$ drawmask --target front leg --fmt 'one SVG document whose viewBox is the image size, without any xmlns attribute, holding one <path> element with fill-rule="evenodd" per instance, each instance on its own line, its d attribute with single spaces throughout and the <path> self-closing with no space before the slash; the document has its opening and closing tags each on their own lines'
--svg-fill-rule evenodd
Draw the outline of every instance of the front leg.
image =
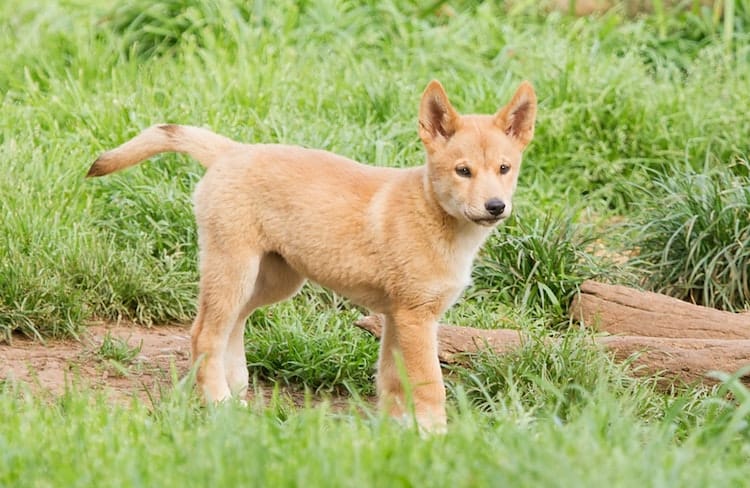
<svg viewBox="0 0 750 488">
<path fill-rule="evenodd" d="M 408 413 L 406 391 L 410 391 L 416 419 L 421 428 L 431 431 L 440 431 L 445 429 L 446 422 L 445 403 L 445 390 L 437 352 L 437 320 L 432 314 L 413 310 L 409 310 L 386 316 L 381 342 L 378 369 L 377 383 L 380 406 L 394 417 L 401 417 Z M 397 358 L 403 360 L 403 367 L 408 385 L 404 386 Z"/>
</svg>

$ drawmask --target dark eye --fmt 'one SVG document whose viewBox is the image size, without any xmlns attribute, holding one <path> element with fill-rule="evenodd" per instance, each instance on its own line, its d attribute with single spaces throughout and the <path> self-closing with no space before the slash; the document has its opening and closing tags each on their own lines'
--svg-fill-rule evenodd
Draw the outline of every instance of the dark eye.
<svg viewBox="0 0 750 488">
<path fill-rule="evenodd" d="M 510 170 L 511 169 L 509 165 L 505 164 L 501 164 L 500 167 L 500 174 L 507 174 Z"/>
<path fill-rule="evenodd" d="M 469 178 L 471 177 L 471 171 L 468 167 L 464 166 L 457 166 L 455 170 L 458 175 L 462 177 Z"/>
</svg>

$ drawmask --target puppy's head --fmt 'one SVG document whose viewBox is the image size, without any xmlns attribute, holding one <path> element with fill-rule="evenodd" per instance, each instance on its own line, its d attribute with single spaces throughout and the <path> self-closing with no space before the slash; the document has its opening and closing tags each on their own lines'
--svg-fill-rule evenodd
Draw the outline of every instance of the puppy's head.
<svg viewBox="0 0 750 488">
<path fill-rule="evenodd" d="M 455 218 L 483 226 L 492 226 L 509 215 L 512 208 L 512 199 L 520 169 L 522 153 L 533 137 L 537 102 L 534 90 L 528 82 L 523 82 L 507 105 L 501 108 L 493 115 L 459 115 L 452 106 L 441 84 L 434 80 L 427 86 L 422 97 L 419 113 L 419 135 L 426 149 L 429 182 L 443 209 Z"/>
</svg>

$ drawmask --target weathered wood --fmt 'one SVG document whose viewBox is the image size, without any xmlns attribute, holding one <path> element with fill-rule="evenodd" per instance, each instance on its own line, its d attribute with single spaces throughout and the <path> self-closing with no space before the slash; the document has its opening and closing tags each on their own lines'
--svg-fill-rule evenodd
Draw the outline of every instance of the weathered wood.
<svg viewBox="0 0 750 488">
<path fill-rule="evenodd" d="M 524 339 L 520 331 L 505 329 L 498 329 L 488 330 L 469 327 L 459 327 L 440 324 L 438 331 L 438 356 L 441 362 L 448 363 L 458 362 L 458 355 L 469 353 L 475 353 L 483 349 L 488 349 L 500 354 L 509 352 L 522 345 Z M 369 332 L 379 340 L 382 334 L 382 327 L 384 320 L 381 315 L 371 315 L 362 318 L 355 322 L 355 325 Z"/>
<path fill-rule="evenodd" d="M 573 300 L 570 309 L 570 316 L 590 327 L 613 334 L 673 338 L 714 339 L 750 339 L 750 313 L 732 313 L 695 305 L 667 296 L 650 292 L 645 292 L 622 286 L 604 284 L 593 281 L 587 281 L 582 284 L 580 295 Z"/>
<path fill-rule="evenodd" d="M 615 359 L 623 361 L 633 357 L 634 373 L 640 376 L 648 376 L 660 374 L 669 379 L 690 383 L 701 381 L 705 383 L 715 383 L 715 379 L 707 376 L 710 372 L 718 371 L 728 373 L 734 373 L 750 364 L 750 340 L 667 338 L 660 338 L 637 336 L 606 336 L 597 338 L 597 342 L 613 352 Z M 750 373 L 742 377 L 743 383 L 750 384 Z"/>
<path fill-rule="evenodd" d="M 702 381 L 706 383 L 714 383 L 716 379 L 706 376 L 713 371 L 733 373 L 750 364 L 750 340 L 663 338 L 636 336 L 596 336 L 594 341 L 613 353 L 617 361 L 632 360 L 634 374 L 644 376 L 659 374 L 669 383 Z M 499 354 L 507 353 L 521 346 L 526 340 L 522 332 L 505 329 L 495 329 L 489 330 L 440 324 L 438 331 L 438 357 L 444 363 L 454 363 L 460 361 L 460 354 L 473 353 L 486 348 Z M 383 316 L 372 315 L 359 320 L 354 324 L 380 338 L 382 332 Z M 750 384 L 750 375 L 742 378 L 743 382 Z"/>
</svg>

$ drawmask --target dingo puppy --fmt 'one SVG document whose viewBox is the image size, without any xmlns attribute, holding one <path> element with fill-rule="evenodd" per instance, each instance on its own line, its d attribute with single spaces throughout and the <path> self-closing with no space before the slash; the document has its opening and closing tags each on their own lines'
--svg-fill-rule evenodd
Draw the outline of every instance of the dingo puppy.
<svg viewBox="0 0 750 488">
<path fill-rule="evenodd" d="M 469 283 L 473 258 L 496 224 L 510 214 L 523 151 L 533 136 L 537 101 L 532 85 L 523 82 L 509 103 L 493 115 L 459 115 L 452 106 L 440 82 L 432 81 L 423 93 L 419 110 L 418 132 L 426 151 L 426 165 L 407 169 L 370 167 L 325 151 L 284 145 L 242 144 L 198 127 L 156 124 L 122 145 L 101 155 L 91 167 L 87 176 L 100 176 L 131 166 L 165 150 L 187 153 L 208 168 L 195 191 L 194 200 L 200 247 L 200 289 L 198 313 L 191 331 L 193 360 L 201 359 L 196 380 L 207 401 L 221 401 L 233 395 L 245 396 L 248 385 L 243 339 L 246 318 L 255 308 L 292 297 L 308 278 L 331 289 L 362 306 L 386 316 L 376 378 L 380 406 L 399 418 L 407 413 L 405 390 L 397 365 L 397 354 L 403 362 L 417 421 L 422 428 L 443 430 L 446 422 L 444 385 L 437 354 L 437 321 Z"/>
</svg>

